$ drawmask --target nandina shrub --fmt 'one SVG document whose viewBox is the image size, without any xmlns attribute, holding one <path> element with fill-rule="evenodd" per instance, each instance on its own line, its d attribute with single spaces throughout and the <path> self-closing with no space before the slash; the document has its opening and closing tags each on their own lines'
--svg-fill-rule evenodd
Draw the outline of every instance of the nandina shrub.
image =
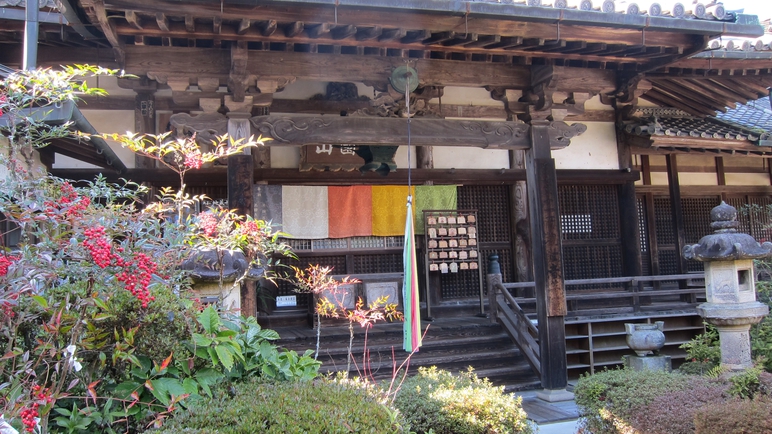
<svg viewBox="0 0 772 434">
<path fill-rule="evenodd" d="M 533 428 L 526 419 L 526 415 L 521 406 L 521 398 L 504 393 L 502 387 L 493 387 L 487 379 L 480 379 L 472 372 L 455 374 L 432 367 L 426 368 L 421 367 L 416 375 L 405 380 L 397 392 L 394 404 L 407 419 L 411 430 L 417 433 L 454 434 L 497 433 L 533 433 Z"/>
<path fill-rule="evenodd" d="M 700 377 L 671 372 L 657 371 L 635 371 L 631 369 L 618 369 L 605 371 L 580 378 L 574 390 L 575 399 L 580 411 L 583 432 L 595 434 L 616 434 L 622 432 L 637 432 L 630 424 L 641 409 L 647 406 L 660 396 L 678 391 L 690 389 Z"/>
<path fill-rule="evenodd" d="M 382 393 L 363 384 L 345 380 L 318 379 L 314 381 L 286 382 L 264 382 L 252 380 L 216 391 L 214 398 L 203 398 L 197 401 L 187 410 L 178 414 L 160 430 L 154 432 L 161 434 L 196 433 L 242 434 L 265 433 L 358 433 L 362 432 L 383 433 L 395 433 L 404 432 L 399 413 L 384 403 Z"/>
<path fill-rule="evenodd" d="M 733 399 L 727 402 L 709 404 L 699 409 L 694 416 L 695 434 L 756 433 L 767 433 L 772 432 L 772 398 L 763 395 L 759 395 L 753 399 Z"/>
</svg>

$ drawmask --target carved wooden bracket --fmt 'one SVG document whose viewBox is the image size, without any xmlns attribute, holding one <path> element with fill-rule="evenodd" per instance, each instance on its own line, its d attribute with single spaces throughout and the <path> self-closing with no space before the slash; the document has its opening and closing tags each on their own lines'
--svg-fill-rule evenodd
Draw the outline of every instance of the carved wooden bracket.
<svg viewBox="0 0 772 434">
<path fill-rule="evenodd" d="M 198 115 L 192 115 L 185 113 L 180 113 L 170 116 L 170 123 L 177 132 L 183 134 L 195 134 L 197 142 L 203 146 L 209 146 L 216 137 L 227 133 L 228 129 L 228 120 L 225 115 L 218 113 L 205 113 Z"/>
<path fill-rule="evenodd" d="M 644 74 L 640 73 L 631 75 L 627 74 L 619 73 L 617 77 L 617 88 L 614 93 L 601 96 L 601 101 L 605 104 L 611 105 L 615 107 L 621 107 L 628 104 L 637 105 L 637 99 L 652 88 L 652 84 L 648 81 L 644 79 Z"/>
<path fill-rule="evenodd" d="M 585 113 L 585 104 L 593 95 L 586 92 L 562 92 L 551 90 L 549 93 L 552 100 L 549 104 L 549 110 L 538 110 L 536 104 L 528 101 L 528 93 L 517 89 L 497 88 L 487 88 L 490 92 L 492 99 L 504 102 L 505 111 L 510 119 L 519 119 L 527 121 L 537 113 L 542 115 L 538 117 L 549 118 L 555 121 L 562 121 L 567 115 L 580 115 Z"/>
<path fill-rule="evenodd" d="M 261 116 L 250 119 L 255 133 L 274 140 L 265 143 L 270 146 L 285 145 L 291 146 L 349 144 L 386 146 L 407 143 L 407 130 L 404 119 L 389 118 L 295 116 Z M 489 149 L 530 149 L 529 125 L 524 123 L 495 121 L 466 121 L 418 118 L 411 121 L 411 143 L 416 146 L 458 146 L 477 147 Z M 555 150 L 569 146 L 571 138 L 585 132 L 587 127 L 582 124 L 567 125 L 563 122 L 552 122 L 549 127 L 550 147 Z"/>
</svg>

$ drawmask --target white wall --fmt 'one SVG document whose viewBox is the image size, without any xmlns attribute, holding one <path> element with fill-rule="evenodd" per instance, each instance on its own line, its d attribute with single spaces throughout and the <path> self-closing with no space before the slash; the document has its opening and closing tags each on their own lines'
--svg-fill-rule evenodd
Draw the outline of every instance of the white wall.
<svg viewBox="0 0 772 434">
<path fill-rule="evenodd" d="M 567 148 L 553 151 L 553 156 L 556 162 L 556 169 L 613 170 L 619 169 L 618 155 L 616 143 L 616 135 L 614 123 L 608 122 L 581 122 L 587 126 L 587 131 L 581 135 L 571 139 L 571 143 Z"/>
</svg>

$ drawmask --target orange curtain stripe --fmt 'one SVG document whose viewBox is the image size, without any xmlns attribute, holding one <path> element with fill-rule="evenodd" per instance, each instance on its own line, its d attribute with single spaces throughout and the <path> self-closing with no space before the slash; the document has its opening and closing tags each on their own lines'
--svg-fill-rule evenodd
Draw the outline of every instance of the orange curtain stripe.
<svg viewBox="0 0 772 434">
<path fill-rule="evenodd" d="M 372 186 L 328 186 L 328 204 L 329 238 L 342 238 L 356 236 L 372 236 Z"/>
</svg>

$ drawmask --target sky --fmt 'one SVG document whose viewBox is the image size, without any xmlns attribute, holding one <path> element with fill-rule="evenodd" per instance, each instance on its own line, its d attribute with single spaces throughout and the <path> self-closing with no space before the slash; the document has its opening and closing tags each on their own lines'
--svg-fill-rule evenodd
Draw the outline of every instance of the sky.
<svg viewBox="0 0 772 434">
<path fill-rule="evenodd" d="M 734 10 L 744 8 L 746 14 L 758 15 L 760 20 L 763 20 L 767 18 L 772 18 L 772 1 L 768 0 L 725 0 L 723 3 L 726 10 Z M 682 2 L 685 4 L 689 2 Z"/>
</svg>

